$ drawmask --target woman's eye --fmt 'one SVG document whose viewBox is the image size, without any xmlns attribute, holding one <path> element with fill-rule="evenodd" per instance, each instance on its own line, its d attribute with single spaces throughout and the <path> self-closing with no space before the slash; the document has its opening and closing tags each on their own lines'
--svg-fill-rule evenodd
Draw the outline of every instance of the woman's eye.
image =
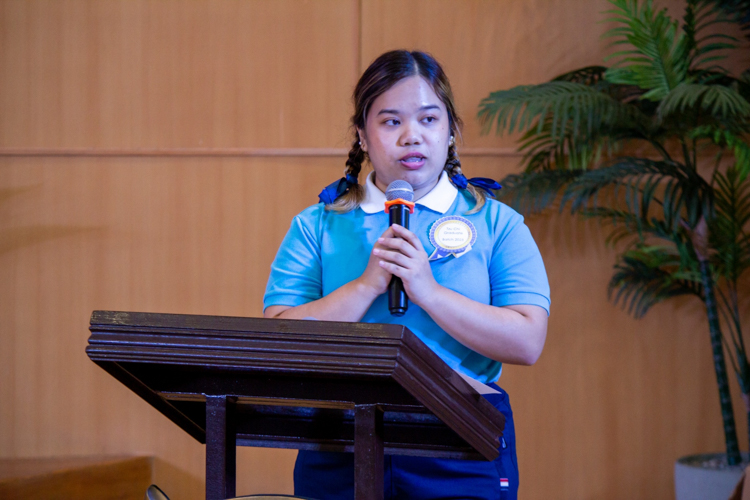
<svg viewBox="0 0 750 500">
<path fill-rule="evenodd" d="M 399 120 L 395 119 L 389 119 L 384 122 L 387 125 L 392 125 L 390 126 L 397 125 L 400 123 Z"/>
<path fill-rule="evenodd" d="M 436 117 L 432 116 L 428 116 L 422 119 L 426 123 L 432 123 L 436 121 L 437 119 Z"/>
</svg>

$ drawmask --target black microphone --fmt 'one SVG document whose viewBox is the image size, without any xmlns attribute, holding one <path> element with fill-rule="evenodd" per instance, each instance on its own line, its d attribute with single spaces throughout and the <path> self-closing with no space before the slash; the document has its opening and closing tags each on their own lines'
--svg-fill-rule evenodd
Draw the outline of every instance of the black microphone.
<svg viewBox="0 0 750 500">
<path fill-rule="evenodd" d="M 385 212 L 389 214 L 389 225 L 397 224 L 407 229 L 409 228 L 409 214 L 414 212 L 414 204 L 412 201 L 414 197 L 413 188 L 408 182 L 401 180 L 394 180 L 387 188 L 385 194 L 387 200 L 385 204 Z M 404 289 L 402 280 L 396 276 L 393 275 L 388 287 L 388 303 L 390 313 L 394 316 L 403 316 L 408 308 L 408 297 Z"/>
</svg>

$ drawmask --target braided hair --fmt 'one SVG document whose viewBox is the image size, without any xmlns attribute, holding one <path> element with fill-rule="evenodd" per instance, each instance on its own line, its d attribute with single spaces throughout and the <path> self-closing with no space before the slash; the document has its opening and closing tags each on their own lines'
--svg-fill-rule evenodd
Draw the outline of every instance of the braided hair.
<svg viewBox="0 0 750 500">
<path fill-rule="evenodd" d="M 452 181 L 454 176 L 463 175 L 461 167 L 461 163 L 458 155 L 454 138 L 453 136 L 449 146 L 447 159 L 444 169 Z M 475 188 L 472 184 L 468 184 L 465 189 L 469 191 L 476 201 L 475 206 L 466 213 L 469 214 L 477 213 L 483 206 L 486 200 L 486 194 L 480 189 Z"/>
<path fill-rule="evenodd" d="M 338 198 L 333 203 L 326 205 L 325 209 L 341 213 L 345 213 L 358 208 L 365 196 L 365 189 L 360 183 L 355 184 L 351 184 L 345 194 Z M 362 148 L 358 135 L 353 142 L 347 158 L 344 174 L 345 178 L 351 178 L 358 179 L 363 163 L 367 157 L 366 153 Z"/>
<path fill-rule="evenodd" d="M 448 79 L 439 63 L 429 54 L 417 51 L 396 50 L 382 54 L 367 68 L 359 80 L 353 93 L 354 113 L 350 120 L 354 139 L 346 163 L 344 174 L 348 181 L 348 190 L 332 203 L 326 205 L 325 209 L 342 213 L 356 209 L 364 201 L 365 189 L 359 182 L 362 163 L 368 159 L 367 153 L 361 147 L 358 130 L 365 130 L 367 112 L 375 100 L 404 78 L 419 76 L 429 83 L 435 93 L 446 107 L 450 123 L 451 137 L 459 136 L 462 122 L 456 111 L 452 91 Z M 461 173 L 461 167 L 454 142 L 449 147 L 445 169 L 450 177 Z M 470 185 L 465 188 L 472 194 L 477 202 L 475 206 L 469 213 L 474 213 L 482 207 L 485 201 L 484 193 Z"/>
</svg>

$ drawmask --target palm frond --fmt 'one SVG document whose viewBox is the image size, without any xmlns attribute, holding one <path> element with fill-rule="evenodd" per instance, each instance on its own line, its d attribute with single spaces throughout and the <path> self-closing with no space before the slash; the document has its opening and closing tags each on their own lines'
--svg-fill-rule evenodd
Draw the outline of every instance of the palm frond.
<svg viewBox="0 0 750 500">
<path fill-rule="evenodd" d="M 683 18 L 684 22 L 683 29 L 687 37 L 690 51 L 689 66 L 694 71 L 704 68 L 707 63 L 725 59 L 727 54 L 723 51 L 737 48 L 738 39 L 720 31 L 705 35 L 701 33 L 711 26 L 719 24 L 725 24 L 731 22 L 721 9 L 717 9 L 715 0 L 688 0 L 685 14 Z M 724 73 L 724 68 L 718 68 Z"/>
<path fill-rule="evenodd" d="M 571 71 L 555 77 L 552 81 L 565 81 L 582 84 L 596 89 L 610 96 L 616 100 L 622 102 L 631 102 L 639 98 L 643 95 L 643 91 L 639 87 L 632 85 L 621 85 L 610 82 L 605 79 L 605 75 L 608 68 L 604 66 L 590 66 Z"/>
<path fill-rule="evenodd" d="M 525 165 L 526 172 L 542 170 L 561 169 L 585 169 L 590 168 L 599 163 L 604 155 L 611 156 L 620 149 L 620 144 L 625 138 L 642 139 L 644 132 L 640 126 L 633 127 L 631 122 L 624 123 L 620 126 L 602 127 L 594 131 L 590 136 L 582 133 L 575 135 L 570 131 L 555 140 L 552 135 L 552 118 L 548 117 L 542 127 L 533 128 L 525 133 L 519 140 L 519 151 L 524 153 L 521 164 Z M 626 127 L 631 124 L 631 128 Z"/>
<path fill-rule="evenodd" d="M 694 83 L 709 85 L 718 85 L 729 88 L 735 91 L 747 101 L 750 102 L 750 70 L 748 70 L 738 78 L 735 78 L 722 68 L 715 69 L 691 69 L 688 74 L 688 79 Z"/>
<path fill-rule="evenodd" d="M 652 237 L 674 243 L 675 235 L 673 228 L 657 218 L 642 218 L 625 208 L 618 208 L 598 206 L 579 211 L 581 216 L 588 218 L 596 218 L 612 226 L 612 230 L 605 240 L 606 245 L 615 246 L 629 239 L 635 242 L 642 242 Z M 682 243 L 678 240 L 677 247 Z"/>
<path fill-rule="evenodd" d="M 595 86 L 604 80 L 604 75 L 608 68 L 603 66 L 587 66 L 555 77 L 552 81 L 564 81 L 582 84 L 591 87 Z"/>
<path fill-rule="evenodd" d="M 731 282 L 736 284 L 740 277 L 750 266 L 750 180 L 746 177 L 742 178 L 737 168 L 733 166 L 727 169 L 726 173 L 717 172 L 714 177 L 715 185 L 715 202 L 716 206 L 715 215 L 709 222 L 711 245 L 716 251 L 713 260 L 714 266 L 718 273 Z"/>
<path fill-rule="evenodd" d="M 684 267 L 680 257 L 670 247 L 639 245 L 621 255 L 608 286 L 609 297 L 616 304 L 620 305 L 638 319 L 646 314 L 651 307 L 664 300 L 681 295 L 690 295 L 701 296 L 700 274 L 697 269 Z"/>
<path fill-rule="evenodd" d="M 750 39 L 750 0 L 711 0 L 709 3 L 713 5 L 714 9 L 720 12 L 730 21 L 739 24 L 741 28 L 745 33 L 747 38 Z"/>
<path fill-rule="evenodd" d="M 744 181 L 750 173 L 750 144 L 748 144 L 747 139 L 724 130 L 722 137 L 723 140 L 730 149 L 731 147 L 735 160 L 735 167 L 739 174 L 741 181 Z"/>
<path fill-rule="evenodd" d="M 561 205 L 570 204 L 571 213 L 576 213 L 596 209 L 599 205 L 599 196 L 608 190 L 612 197 L 607 199 L 607 203 L 619 203 L 645 224 L 648 220 L 655 205 L 660 206 L 664 222 L 675 231 L 683 219 L 692 227 L 703 214 L 710 214 L 714 208 L 710 187 L 700 175 L 678 163 L 640 158 L 622 157 L 607 167 L 586 171 L 568 185 L 561 199 Z"/>
<path fill-rule="evenodd" d="M 606 59 L 619 58 L 616 64 L 606 72 L 605 77 L 610 82 L 628 85 L 635 85 L 647 91 L 642 98 L 658 101 L 686 79 L 689 66 L 690 40 L 684 32 L 678 29 L 678 23 L 667 15 L 666 10 L 654 11 L 651 0 L 647 0 L 639 7 L 638 2 L 630 0 L 609 0 L 615 8 L 607 12 L 613 16 L 608 19 L 621 25 L 606 32 L 605 36 L 615 39 L 612 45 L 631 45 L 631 49 L 621 50 L 611 55 Z"/>
<path fill-rule="evenodd" d="M 614 124 L 625 122 L 639 123 L 645 120 L 639 110 L 620 102 L 605 94 L 583 84 L 565 81 L 554 81 L 537 85 L 518 86 L 511 89 L 492 93 L 480 103 L 478 116 L 484 134 L 488 132 L 494 127 L 498 134 L 528 131 L 535 128 L 540 132 L 546 123 L 550 124 L 549 132 L 552 140 L 558 142 L 563 136 L 576 137 L 592 134 L 594 130 Z"/>
<path fill-rule="evenodd" d="M 733 122 L 734 128 L 739 129 L 735 131 L 729 130 L 712 125 L 707 125 L 694 128 L 688 136 L 692 139 L 708 138 L 718 146 L 724 148 L 731 150 L 735 160 L 734 168 L 736 168 L 739 174 L 740 180 L 743 182 L 750 172 L 750 144 L 747 136 L 749 120 L 744 122 Z"/>
<path fill-rule="evenodd" d="M 501 200 L 521 213 L 539 213 L 553 205 L 559 194 L 571 182 L 581 175 L 581 171 L 569 170 L 545 170 L 508 175 L 499 182 L 504 186 L 499 195 Z"/>
<path fill-rule="evenodd" d="M 660 118 L 673 114 L 679 113 L 683 114 L 691 110 L 699 109 L 719 120 L 731 120 L 736 119 L 745 120 L 750 119 L 750 103 L 746 100 L 736 91 L 730 88 L 719 85 L 711 85 L 692 83 L 681 83 L 666 95 L 659 106 L 658 111 Z"/>
</svg>

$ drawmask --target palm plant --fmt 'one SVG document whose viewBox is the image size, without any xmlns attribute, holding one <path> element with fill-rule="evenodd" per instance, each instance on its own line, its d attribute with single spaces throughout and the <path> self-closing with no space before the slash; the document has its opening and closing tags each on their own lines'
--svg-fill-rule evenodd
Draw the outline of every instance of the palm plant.
<svg viewBox="0 0 750 500">
<path fill-rule="evenodd" d="M 750 70 L 736 77 L 718 63 L 730 52 L 739 49 L 740 41 L 720 31 L 725 22 L 747 23 L 748 0 L 687 0 L 681 25 L 664 11 L 653 8 L 652 0 L 607 0 L 613 6 L 607 13 L 614 26 L 606 34 L 618 50 L 606 59 L 615 61 L 610 67 L 593 66 L 566 73 L 549 82 L 493 92 L 481 102 L 478 116 L 485 134 L 495 128 L 498 134 L 520 132 L 524 171 L 504 178 L 503 200 L 523 212 L 540 212 L 556 206 L 581 216 L 597 218 L 611 225 L 608 243 L 622 245 L 608 289 L 612 300 L 639 318 L 655 304 L 672 297 L 687 295 L 697 297 L 705 305 L 714 358 L 729 464 L 741 462 L 723 348 L 727 350 L 744 397 L 750 426 L 750 369 L 741 321 L 742 276 L 750 267 Z M 736 4 L 744 4 L 745 16 L 737 15 Z"/>
</svg>

